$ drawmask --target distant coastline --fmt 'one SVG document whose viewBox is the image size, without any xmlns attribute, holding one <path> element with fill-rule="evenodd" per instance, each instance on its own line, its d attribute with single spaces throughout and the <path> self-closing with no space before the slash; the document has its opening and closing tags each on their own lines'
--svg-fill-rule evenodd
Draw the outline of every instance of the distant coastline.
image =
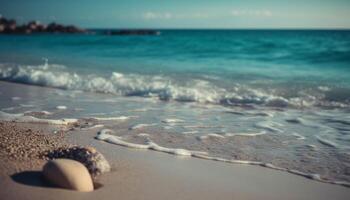
<svg viewBox="0 0 350 200">
<path fill-rule="evenodd" d="M 4 17 L 0 16 L 0 34 L 22 34 L 43 33 L 87 33 L 87 30 L 80 28 L 77 27 L 73 25 L 64 25 L 53 22 L 47 25 L 43 24 L 42 24 L 38 21 L 31 21 L 25 24 L 17 24 L 16 20 L 12 19 L 8 19 Z"/>
<path fill-rule="evenodd" d="M 27 23 L 22 24 L 18 24 L 15 19 L 8 19 L 4 17 L 0 16 L 0 34 L 29 34 L 42 33 L 46 33 L 53 34 L 51 33 L 80 34 L 88 34 L 86 33 L 93 34 L 114 35 L 118 35 L 122 36 L 127 35 L 160 35 L 160 32 L 152 29 L 102 29 L 98 31 L 90 29 L 91 30 L 81 28 L 74 25 L 65 25 L 54 22 L 47 24 L 43 24 L 38 21 L 31 21 Z"/>
</svg>

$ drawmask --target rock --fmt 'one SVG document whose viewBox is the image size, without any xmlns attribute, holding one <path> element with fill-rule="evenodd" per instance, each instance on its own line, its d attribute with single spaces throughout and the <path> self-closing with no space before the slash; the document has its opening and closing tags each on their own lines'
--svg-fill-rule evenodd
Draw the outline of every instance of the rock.
<svg viewBox="0 0 350 200">
<path fill-rule="evenodd" d="M 101 174 L 105 172 L 109 172 L 110 170 L 110 166 L 107 160 L 106 160 L 102 154 L 95 149 L 91 147 L 84 147 L 74 146 L 76 147 L 64 148 L 59 148 L 52 151 L 47 152 L 46 155 L 49 159 L 65 158 L 75 160 L 82 163 L 88 170 L 92 177 L 93 178 L 94 178 Z"/>
<path fill-rule="evenodd" d="M 32 21 L 27 24 L 27 28 L 33 31 L 36 31 L 40 25 L 41 25 L 39 21 Z"/>
<path fill-rule="evenodd" d="M 43 166 L 43 174 L 46 179 L 51 183 L 55 185 L 63 188 L 85 192 L 93 191 L 93 183 L 90 175 L 88 171 L 84 165 L 76 161 L 67 159 L 59 159 L 55 160 L 49 161 Z"/>
<path fill-rule="evenodd" d="M 83 33 L 87 32 L 83 29 L 81 29 L 77 27 L 71 25 L 67 26 L 62 26 L 64 25 L 54 23 L 50 23 L 47 27 L 46 30 L 47 32 L 54 33 Z"/>
<path fill-rule="evenodd" d="M 76 33 L 86 33 L 89 31 L 71 25 L 67 26 L 55 23 L 51 23 L 47 26 L 43 25 L 38 21 L 32 21 L 26 24 L 21 25 L 17 25 L 16 21 L 15 20 L 7 19 L 1 16 L 0 17 L 0 33 L 11 34 L 22 34 L 43 33 L 71 33 L 69 34 Z"/>
<path fill-rule="evenodd" d="M 9 20 L 5 18 L 0 18 L 0 25 L 2 26 L 1 31 L 1 32 L 6 33 L 11 33 L 15 31 L 16 27 L 16 21 L 14 20 Z"/>
</svg>

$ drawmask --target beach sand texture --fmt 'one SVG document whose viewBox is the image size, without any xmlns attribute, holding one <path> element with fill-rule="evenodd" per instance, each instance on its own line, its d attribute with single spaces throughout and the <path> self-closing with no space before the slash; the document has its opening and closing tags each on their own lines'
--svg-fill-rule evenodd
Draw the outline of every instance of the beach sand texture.
<svg viewBox="0 0 350 200">
<path fill-rule="evenodd" d="M 194 158 L 180 157 L 153 151 L 129 149 L 99 141 L 94 138 L 97 130 L 81 130 L 65 131 L 63 140 L 57 140 L 58 134 L 46 134 L 53 129 L 52 125 L 47 125 L 28 123 L 16 123 L 0 122 L 1 138 L 8 138 L 8 143 L 2 143 L 1 150 L 1 170 L 0 195 L 1 199 L 109 199 L 113 198 L 122 199 L 243 199 L 347 199 L 350 194 L 350 190 L 346 187 L 322 183 L 287 173 L 255 166 L 230 164 Z M 14 145 L 25 149 L 33 143 L 43 146 L 32 151 L 32 155 L 36 155 L 40 149 L 46 149 L 67 144 L 91 145 L 104 154 L 112 166 L 112 171 L 99 177 L 97 181 L 98 186 L 95 191 L 87 193 L 81 193 L 53 187 L 46 184 L 41 178 L 40 170 L 45 162 L 38 156 L 27 159 L 25 155 L 14 157 L 7 153 L 6 147 Z M 30 139 L 32 143 L 28 142 L 28 136 L 25 132 L 29 129 L 33 130 Z M 47 143 L 41 144 L 42 138 L 46 138 Z M 62 141 L 57 144 L 51 141 Z"/>
</svg>

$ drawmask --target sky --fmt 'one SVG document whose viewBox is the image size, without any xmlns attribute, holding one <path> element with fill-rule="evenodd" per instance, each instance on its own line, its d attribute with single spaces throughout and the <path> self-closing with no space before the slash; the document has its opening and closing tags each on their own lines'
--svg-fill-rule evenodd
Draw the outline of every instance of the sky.
<svg viewBox="0 0 350 200">
<path fill-rule="evenodd" d="M 246 28 L 273 28 L 277 29 L 290 28 L 323 28 L 327 29 L 338 28 L 350 28 L 350 0 L 0 0 L 0 15 L 9 18 L 15 18 L 20 24 L 32 20 L 38 20 L 44 23 L 48 23 L 53 21 L 66 24 L 72 24 L 86 28 L 203 28 L 214 29 L 221 28 L 225 29 Z"/>
</svg>

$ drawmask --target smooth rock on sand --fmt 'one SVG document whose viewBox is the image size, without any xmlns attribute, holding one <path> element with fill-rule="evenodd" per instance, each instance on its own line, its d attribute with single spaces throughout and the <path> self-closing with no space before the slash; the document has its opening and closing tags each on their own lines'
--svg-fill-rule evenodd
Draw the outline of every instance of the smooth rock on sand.
<svg viewBox="0 0 350 200">
<path fill-rule="evenodd" d="M 44 177 L 50 182 L 55 185 L 63 188 L 85 192 L 93 191 L 93 184 L 92 179 L 87 169 L 84 165 L 79 162 L 73 160 L 67 159 L 57 159 L 55 160 L 49 161 L 44 165 L 43 170 Z"/>
<path fill-rule="evenodd" d="M 68 148 L 64 147 L 53 150 L 46 153 L 46 156 L 50 159 L 69 159 L 77 161 L 83 164 L 87 169 L 91 175 L 93 179 L 97 177 L 99 175 L 106 172 L 109 172 L 111 168 L 108 162 L 100 152 L 99 152 L 95 149 L 91 147 L 87 147 L 75 146 Z"/>
</svg>

